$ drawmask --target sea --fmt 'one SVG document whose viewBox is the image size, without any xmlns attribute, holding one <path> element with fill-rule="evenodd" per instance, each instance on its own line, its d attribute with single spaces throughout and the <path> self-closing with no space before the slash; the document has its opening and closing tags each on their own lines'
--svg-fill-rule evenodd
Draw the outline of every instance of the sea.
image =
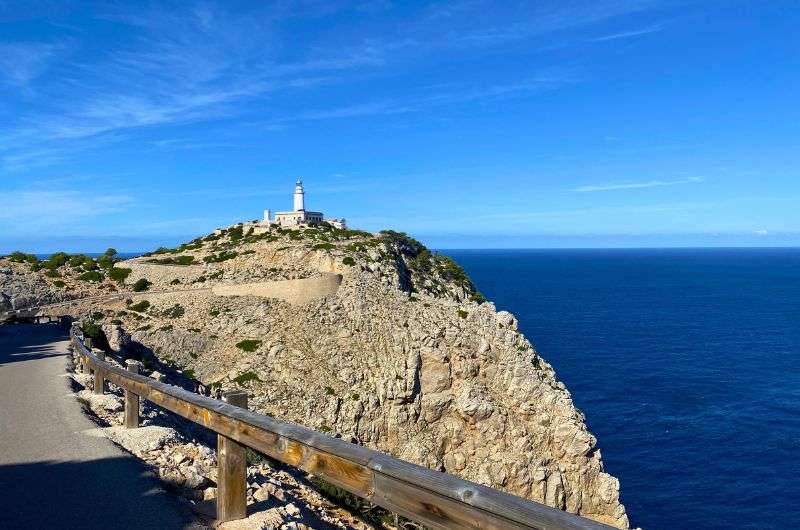
<svg viewBox="0 0 800 530">
<path fill-rule="evenodd" d="M 516 314 L 521 329 L 564 382 L 597 439 L 607 471 L 621 480 L 621 497 L 634 527 L 648 529 L 800 529 L 800 249 L 709 249 L 583 250 L 443 250 L 465 268 L 480 291 L 500 309 Z"/>
</svg>

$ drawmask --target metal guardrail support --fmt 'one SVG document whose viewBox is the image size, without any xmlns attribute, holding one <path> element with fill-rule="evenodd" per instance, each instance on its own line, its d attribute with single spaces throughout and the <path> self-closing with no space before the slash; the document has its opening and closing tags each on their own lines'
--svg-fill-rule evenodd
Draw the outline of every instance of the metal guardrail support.
<svg viewBox="0 0 800 530">
<path fill-rule="evenodd" d="M 223 521 L 245 517 L 246 446 L 303 470 L 391 511 L 434 529 L 529 530 L 608 530 L 613 527 L 449 475 L 400 460 L 379 452 L 334 438 L 301 426 L 280 421 L 247 410 L 246 392 L 227 393 L 223 401 L 196 394 L 175 386 L 166 384 L 102 360 L 81 342 L 79 326 L 73 326 L 70 333 L 74 350 L 101 380 L 108 380 L 126 391 L 126 409 L 136 407 L 137 425 L 139 397 L 218 433 L 218 520 Z M 137 396 L 136 402 L 127 399 L 128 393 Z"/>
</svg>

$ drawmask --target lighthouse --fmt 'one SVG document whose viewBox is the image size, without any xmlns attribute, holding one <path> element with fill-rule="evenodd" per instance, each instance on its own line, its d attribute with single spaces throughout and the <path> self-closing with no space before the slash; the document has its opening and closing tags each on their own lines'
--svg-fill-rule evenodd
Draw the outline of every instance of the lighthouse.
<svg viewBox="0 0 800 530">
<path fill-rule="evenodd" d="M 294 211 L 305 211 L 304 202 L 304 191 L 303 186 L 301 180 L 297 180 L 294 191 Z"/>
<path fill-rule="evenodd" d="M 293 210 L 285 212 L 276 212 L 274 222 L 281 227 L 288 228 L 296 228 L 302 226 L 317 225 L 323 222 L 323 213 L 314 211 L 305 210 L 305 194 L 302 180 L 298 179 L 295 184 L 293 196 Z M 346 224 L 344 219 L 328 219 L 327 222 L 335 228 L 346 229 Z M 263 224 L 269 225 L 273 223 L 270 219 L 270 214 L 269 210 L 265 210 L 265 214 Z"/>
</svg>

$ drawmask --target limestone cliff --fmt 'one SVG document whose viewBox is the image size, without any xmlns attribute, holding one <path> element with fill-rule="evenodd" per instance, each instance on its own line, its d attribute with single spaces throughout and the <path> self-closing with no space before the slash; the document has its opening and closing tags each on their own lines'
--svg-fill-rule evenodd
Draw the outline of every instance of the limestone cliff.
<svg viewBox="0 0 800 530">
<path fill-rule="evenodd" d="M 312 427 L 416 462 L 623 528 L 629 527 L 617 479 L 604 472 L 600 452 L 564 385 L 517 328 L 516 317 L 483 300 L 461 268 L 447 258 L 433 254 L 411 238 L 390 231 L 376 235 L 323 227 L 301 231 L 276 231 L 256 236 L 239 228 L 197 240 L 171 250 L 117 264 L 116 268 L 130 270 L 121 291 L 142 278 L 151 283 L 148 291 L 132 294 L 130 300 L 83 307 L 76 311 L 103 320 L 112 348 L 139 348 L 177 370 L 210 386 L 247 388 L 254 410 Z M 280 280 L 303 296 L 269 295 L 286 290 L 271 288 Z M 290 283 L 291 281 L 325 276 L 335 280 Z M 109 279 L 97 284 L 109 289 Z"/>
</svg>

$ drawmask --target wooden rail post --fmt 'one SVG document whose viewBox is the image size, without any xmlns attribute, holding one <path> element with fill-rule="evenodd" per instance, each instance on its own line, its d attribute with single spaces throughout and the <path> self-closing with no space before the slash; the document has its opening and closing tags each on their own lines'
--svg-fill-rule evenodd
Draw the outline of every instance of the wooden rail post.
<svg viewBox="0 0 800 530">
<path fill-rule="evenodd" d="M 103 394 L 105 391 L 105 381 L 102 374 L 101 370 L 95 368 L 94 373 L 94 385 L 93 392 L 96 394 Z"/>
<path fill-rule="evenodd" d="M 218 460 L 217 499 L 217 523 L 246 518 L 246 447 L 228 437 L 218 434 L 217 456 Z M 238 407 L 247 408 L 248 395 L 245 391 L 235 390 L 223 393 L 223 401 L 227 403 Z"/>
<path fill-rule="evenodd" d="M 139 420 L 140 400 L 139 396 L 127 389 L 125 389 L 124 416 L 124 424 L 125 428 L 139 428 Z M 128 359 L 126 363 L 127 370 L 134 374 L 138 374 L 140 370 L 141 364 L 139 361 Z"/>
</svg>

